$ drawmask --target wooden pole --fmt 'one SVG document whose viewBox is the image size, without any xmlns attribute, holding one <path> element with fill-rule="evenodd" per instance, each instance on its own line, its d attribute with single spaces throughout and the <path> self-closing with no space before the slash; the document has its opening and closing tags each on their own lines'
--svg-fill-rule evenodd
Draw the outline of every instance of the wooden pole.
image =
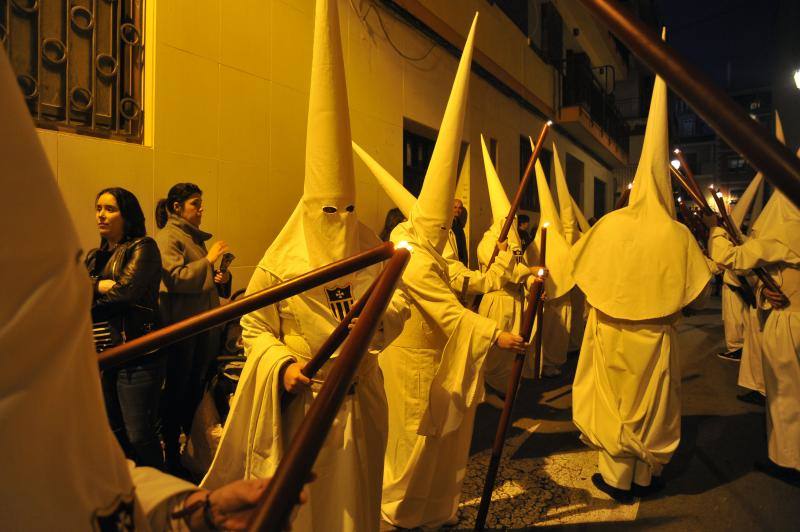
<svg viewBox="0 0 800 532">
<path fill-rule="evenodd" d="M 486 520 L 491 502 L 491 497 L 500 463 L 506 435 L 511 420 L 511 416 L 526 357 L 526 353 L 517 353 L 514 360 L 506 394 L 503 408 L 496 432 L 479 508 L 474 529 L 478 531 L 484 529 Z M 522 319 L 520 333 L 527 342 L 530 337 L 535 317 L 541 304 L 541 297 L 543 290 L 544 270 L 540 270 L 540 275 L 535 278 L 531 287 Z"/>
<path fill-rule="evenodd" d="M 795 205 L 800 205 L 800 160 L 789 149 L 778 142 L 773 135 L 749 117 L 739 104 L 717 87 L 707 76 L 691 65 L 665 43 L 661 41 L 659 34 L 647 26 L 615 0 L 580 0 L 596 18 L 607 26 L 623 44 L 666 81 L 670 88 L 682 98 L 732 147 L 741 154 L 777 188 L 783 192 Z"/>
<path fill-rule="evenodd" d="M 615 205 L 614 210 L 617 210 L 626 206 L 628 202 L 631 190 L 631 186 L 627 186 L 623 191 L 620 196 L 620 197 Z"/>
<path fill-rule="evenodd" d="M 333 263 L 228 304 L 196 315 L 98 354 L 98 360 L 101 370 L 106 370 L 123 364 L 183 339 L 220 325 L 253 311 L 298 294 L 364 268 L 378 263 L 391 257 L 394 248 L 391 241 L 348 258 Z"/>
<path fill-rule="evenodd" d="M 368 347 L 410 256 L 410 250 L 399 247 L 388 262 L 371 296 L 367 302 L 359 319 L 345 342 L 339 355 L 320 391 L 300 425 L 285 454 L 262 496 L 248 530 L 253 531 L 275 531 L 282 530 L 287 521 L 304 485 L 309 478 L 313 466 Z M 348 485 L 341 489 L 349 489 Z"/>
<path fill-rule="evenodd" d="M 533 173 L 533 169 L 543 147 L 543 144 L 552 122 L 548 120 L 543 126 L 525 170 L 513 200 L 508 214 L 501 229 L 497 242 L 505 241 L 512 226 L 513 222 L 522 200 L 525 191 Z M 486 267 L 487 270 L 493 263 L 500 251 L 498 246 L 496 245 Z"/>
</svg>

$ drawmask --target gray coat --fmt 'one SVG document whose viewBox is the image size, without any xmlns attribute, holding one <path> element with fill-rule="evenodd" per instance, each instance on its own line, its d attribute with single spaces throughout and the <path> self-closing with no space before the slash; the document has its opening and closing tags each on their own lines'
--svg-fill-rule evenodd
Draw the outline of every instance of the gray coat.
<svg viewBox="0 0 800 532">
<path fill-rule="evenodd" d="M 201 230 L 181 217 L 170 214 L 167 223 L 163 229 L 159 231 L 155 238 L 161 253 L 162 267 L 162 279 L 159 296 L 159 305 L 163 325 L 168 325 L 196 314 L 219 306 L 219 297 L 215 283 L 213 267 L 206 258 L 208 252 L 204 243 L 213 236 Z"/>
</svg>

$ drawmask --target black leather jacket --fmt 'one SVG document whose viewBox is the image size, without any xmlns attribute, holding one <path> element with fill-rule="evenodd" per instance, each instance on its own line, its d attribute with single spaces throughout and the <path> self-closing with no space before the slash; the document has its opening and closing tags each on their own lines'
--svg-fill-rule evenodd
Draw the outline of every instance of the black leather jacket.
<svg viewBox="0 0 800 532">
<path fill-rule="evenodd" d="M 138 337 L 156 328 L 158 324 L 158 295 L 161 276 L 161 258 L 157 243 L 151 238 L 146 236 L 122 242 L 111 252 L 101 248 L 95 248 L 88 253 L 85 262 L 90 275 L 95 280 L 92 307 L 92 318 L 94 322 L 107 321 L 128 340 Z M 116 282 L 115 286 L 103 295 L 98 292 L 97 285 L 100 280 L 112 280 Z"/>
</svg>

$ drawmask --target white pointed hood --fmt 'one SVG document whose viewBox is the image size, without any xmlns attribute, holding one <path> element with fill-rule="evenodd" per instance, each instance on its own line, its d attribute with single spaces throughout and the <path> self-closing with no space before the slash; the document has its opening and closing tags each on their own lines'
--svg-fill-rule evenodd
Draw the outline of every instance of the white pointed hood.
<svg viewBox="0 0 800 532">
<path fill-rule="evenodd" d="M 774 239 L 784 244 L 796 254 L 800 255 L 800 209 L 795 205 L 779 190 L 775 189 L 772 195 L 753 225 L 750 233 L 750 237 L 761 239 Z M 796 153 L 800 158 L 800 149 Z"/>
<path fill-rule="evenodd" d="M 91 287 L 83 261 L 79 240 L 36 133 L 6 54 L 0 52 L 0 159 L 4 164 L 0 179 L 6 204 L 0 212 L 4 251 L 0 256 L 0 274 L 6 281 L 0 301 L 0 424 L 3 483 L 0 492 L 3 507 L 14 509 L 4 515 L 5 528 L 19 530 L 82 530 L 96 526 L 95 517 L 106 508 L 113 509 L 121 502 L 135 507 L 133 485 L 124 456 L 109 428 L 103 402 L 96 356 L 92 340 L 90 314 Z"/>
<path fill-rule="evenodd" d="M 575 279 L 590 304 L 606 314 L 619 319 L 640 320 L 660 318 L 676 313 L 696 298 L 708 282 L 711 274 L 701 250 L 688 229 L 674 219 L 674 206 L 668 172 L 667 91 L 663 79 L 656 77 L 642 151 L 628 206 L 614 211 L 601 218 L 572 248 Z"/>
<path fill-rule="evenodd" d="M 553 155 L 553 164 L 556 189 L 558 198 L 559 212 L 566 242 L 571 246 L 580 237 L 580 231 L 574 209 L 573 208 L 574 201 L 570 194 L 565 175 L 555 142 L 552 143 Z"/>
<path fill-rule="evenodd" d="M 484 167 L 493 221 L 492 225 L 484 234 L 477 247 L 477 256 L 480 266 L 485 267 L 490 259 L 496 245 L 507 216 L 511 208 L 511 204 L 489 155 L 483 135 L 480 136 Z M 522 251 L 517 229 L 517 221 L 514 220 L 508 234 L 509 248 L 514 254 Z"/>
<path fill-rule="evenodd" d="M 572 266 L 569 251 L 570 246 L 565 239 L 561 220 L 556 206 L 551 194 L 541 163 L 538 159 L 535 164 L 535 171 L 540 210 L 539 226 L 532 242 L 527 251 L 527 260 L 529 265 L 540 265 L 539 257 L 541 246 L 541 228 L 547 223 L 546 255 L 545 259 L 548 270 L 548 275 L 545 282 L 545 290 L 548 298 L 552 299 L 560 297 L 572 289 L 575 283 L 572 274 Z"/>
<path fill-rule="evenodd" d="M 368 168 L 378 183 L 390 199 L 400 210 L 405 218 L 409 219 L 413 207 L 416 202 L 416 198 L 396 179 L 379 163 L 353 140 L 352 147 L 356 154 Z"/>
<path fill-rule="evenodd" d="M 435 249 L 441 252 L 447 242 L 453 216 L 452 212 L 456 183 L 464 117 L 466 109 L 475 32 L 478 18 L 477 12 L 469 32 L 459 64 L 436 142 L 424 180 L 420 194 L 410 214 L 409 219 L 418 235 L 427 239 Z"/>
<path fill-rule="evenodd" d="M 737 229 L 741 230 L 742 224 L 750 209 L 763 184 L 763 174 L 758 172 L 748 186 L 731 211 L 731 218 Z"/>
<path fill-rule="evenodd" d="M 314 34 L 306 141 L 306 153 L 303 196 L 281 232 L 267 251 L 262 262 L 263 267 L 280 278 L 287 279 L 332 262 L 352 255 L 359 250 L 359 234 L 361 230 L 355 211 L 355 184 L 352 155 L 349 115 L 337 2 L 333 0 L 316 0 Z"/>
</svg>

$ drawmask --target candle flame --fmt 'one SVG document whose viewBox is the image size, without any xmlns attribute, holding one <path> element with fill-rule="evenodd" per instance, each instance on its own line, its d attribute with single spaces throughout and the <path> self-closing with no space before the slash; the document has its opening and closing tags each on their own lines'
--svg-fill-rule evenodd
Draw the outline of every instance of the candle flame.
<svg viewBox="0 0 800 532">
<path fill-rule="evenodd" d="M 550 226 L 550 223 L 549 222 L 545 222 L 542 226 L 544 228 L 546 228 Z"/>
<path fill-rule="evenodd" d="M 409 241 L 399 241 L 395 246 L 395 248 L 400 249 L 407 249 L 408 251 L 413 253 L 413 247 L 407 242 Z"/>
<path fill-rule="evenodd" d="M 720 198 L 723 198 L 723 194 L 722 193 L 718 191 L 717 193 L 716 191 L 716 196 Z"/>
<path fill-rule="evenodd" d="M 677 200 L 679 203 L 682 203 L 682 197 L 678 197 Z"/>
<path fill-rule="evenodd" d="M 553 125 L 553 121 L 552 120 L 548 120 L 546 123 L 546 124 L 548 127 Z"/>
<path fill-rule="evenodd" d="M 632 183 L 629 183 L 627 186 L 627 187 L 629 190 L 632 189 L 632 185 L 633 187 Z"/>
<path fill-rule="evenodd" d="M 540 268 L 537 273 L 537 276 L 542 277 L 543 277 L 545 272 L 544 268 Z"/>
<path fill-rule="evenodd" d="M 681 165 L 680 161 L 678 159 L 673 159 L 670 163 L 674 169 L 680 169 Z"/>
<path fill-rule="evenodd" d="M 681 150 L 679 148 L 675 148 L 673 151 L 673 153 L 677 155 L 681 153 Z"/>
</svg>

